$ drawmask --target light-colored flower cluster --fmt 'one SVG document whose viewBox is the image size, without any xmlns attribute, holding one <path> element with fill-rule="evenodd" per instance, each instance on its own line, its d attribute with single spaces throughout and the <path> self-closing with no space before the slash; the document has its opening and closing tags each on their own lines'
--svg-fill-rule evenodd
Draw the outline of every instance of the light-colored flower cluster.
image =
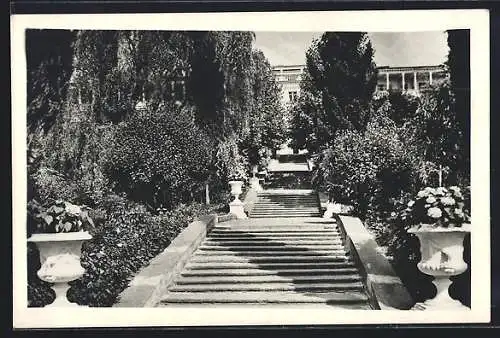
<svg viewBox="0 0 500 338">
<path fill-rule="evenodd" d="M 428 209 L 427 214 L 429 216 L 436 219 L 440 218 L 442 216 L 442 212 L 440 208 L 434 207 L 432 207 Z"/>
<path fill-rule="evenodd" d="M 470 221 L 470 217 L 464 208 L 464 199 L 460 187 L 453 186 L 448 188 L 440 187 L 435 188 L 427 187 L 418 192 L 415 200 L 411 200 L 407 203 L 407 207 L 403 214 L 405 218 L 409 218 L 414 225 L 421 224 L 432 224 L 435 226 L 457 226 Z"/>
<path fill-rule="evenodd" d="M 80 206 L 68 202 L 64 202 L 65 206 L 65 211 L 69 214 L 75 216 L 76 216 L 80 215 L 81 211 L 82 211 L 80 207 Z"/>
</svg>

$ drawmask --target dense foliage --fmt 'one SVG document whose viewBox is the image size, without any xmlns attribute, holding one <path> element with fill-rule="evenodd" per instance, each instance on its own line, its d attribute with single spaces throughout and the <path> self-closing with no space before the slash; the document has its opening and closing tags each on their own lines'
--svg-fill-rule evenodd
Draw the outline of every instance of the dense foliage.
<svg viewBox="0 0 500 338">
<path fill-rule="evenodd" d="M 169 208 L 181 202 L 186 202 L 195 198 L 201 201 L 201 192 L 207 179 L 209 166 L 211 159 L 211 144 L 207 136 L 195 125 L 191 112 L 181 109 L 166 109 L 156 114 L 143 114 L 133 116 L 118 126 L 112 141 L 109 145 L 109 153 L 104 167 L 105 171 L 113 181 L 117 183 L 117 188 L 125 192 L 131 199 L 144 202 L 154 208 Z"/>
<path fill-rule="evenodd" d="M 468 58 L 469 46 L 467 31 L 450 31 L 448 35 L 450 50 L 447 65 L 451 77 L 433 86 L 419 97 L 393 92 L 378 92 L 370 99 L 367 130 L 353 128 L 340 120 L 336 121 L 338 130 L 334 136 L 324 119 L 329 111 L 325 104 L 324 93 L 314 88 L 311 74 L 306 74 L 302 86 L 309 85 L 294 108 L 295 125 L 312 126 L 309 133 L 296 128 L 296 143 L 308 145 L 310 150 L 323 149 L 317 156 L 319 165 L 315 175 L 315 184 L 320 188 L 328 191 L 333 200 L 353 205 L 355 213 L 375 235 L 380 245 L 387 247 L 387 253 L 408 289 L 416 301 L 422 301 L 433 296 L 436 288 L 429 282 L 432 278 L 419 272 L 416 265 L 420 259 L 419 243 L 416 237 L 407 233 L 409 227 L 421 222 L 440 223 L 444 225 L 457 224 L 468 220 L 470 213 L 469 166 L 470 162 L 469 143 L 470 114 L 468 101 L 470 82 Z M 470 304 L 470 270 L 457 278 L 449 292 L 466 304 Z M 464 260 L 470 265 L 470 237 L 465 240 Z M 348 87 L 349 81 L 340 78 L 335 85 Z M 315 64 L 323 65 L 319 54 L 315 54 Z M 363 116 L 366 109 L 359 108 L 356 116 Z M 446 190 L 430 188 L 444 186 L 455 186 Z M 409 216 L 413 210 L 419 219 Z M 417 193 L 421 195 L 416 200 L 412 200 Z M 334 137 L 334 142 L 329 142 L 330 137 Z"/>
<path fill-rule="evenodd" d="M 217 205 L 208 206 L 201 204 L 180 205 L 172 210 L 155 215 L 149 212 L 146 207 L 115 195 L 109 195 L 99 209 L 92 214 L 98 226 L 92 233 L 93 238 L 83 244 L 81 263 L 86 270 L 85 275 L 80 279 L 72 283 L 72 287 L 67 295 L 70 301 L 91 306 L 112 306 L 120 292 L 126 287 L 131 276 L 165 248 L 186 225 L 199 215 L 215 212 L 221 207 Z M 30 306 L 40 306 L 50 303 L 54 297 L 48 288 L 48 284 L 40 281 L 32 274 L 30 278 L 29 291 Z M 35 264 L 34 271 L 38 270 L 39 266 L 38 253 L 30 249 L 31 260 Z"/>
<path fill-rule="evenodd" d="M 66 30 L 26 30 L 26 45 L 30 46 L 30 52 L 26 54 L 27 69 L 27 107 L 28 113 L 27 118 L 28 126 L 28 133 L 33 133 L 40 128 L 46 132 L 51 128 L 54 123 L 56 118 L 64 109 L 64 102 L 69 85 L 69 81 L 72 71 L 73 52 L 72 46 L 75 36 L 74 32 Z"/>
<path fill-rule="evenodd" d="M 376 83 L 376 68 L 373 60 L 373 50 L 369 39 L 366 33 L 348 32 L 325 32 L 320 39 L 314 41 L 306 53 L 306 71 L 301 83 L 299 99 L 292 111 L 292 131 L 295 146 L 299 148 L 306 148 L 314 153 L 333 145 L 337 130 L 353 129 L 360 131 L 364 130 L 369 118 L 369 105 Z"/>
<path fill-rule="evenodd" d="M 470 92 L 470 31 L 466 29 L 459 30 L 447 30 L 449 52 L 446 64 L 450 74 L 450 89 L 454 97 L 453 108 L 453 112 L 456 117 L 457 127 L 461 134 L 459 146 L 460 160 L 463 164 L 456 169 L 459 173 L 459 179 L 466 184 L 470 173 L 470 145 L 471 141 L 470 137 L 471 113 L 470 109 L 471 105 Z"/>
<path fill-rule="evenodd" d="M 324 156 L 319 167 L 320 174 L 322 178 L 324 187 L 331 197 L 336 201 L 347 204 L 353 204 L 355 211 L 360 217 L 365 218 L 369 212 L 376 210 L 389 209 L 391 200 L 400 196 L 402 192 L 413 187 L 417 178 L 415 174 L 417 164 L 413 154 L 401 138 L 398 128 L 394 122 L 380 109 L 377 116 L 369 123 L 364 133 L 351 130 L 345 131 L 337 137 L 335 145 L 324 152 Z"/>
<path fill-rule="evenodd" d="M 180 230 L 197 215 L 211 211 L 226 212 L 217 202 L 227 203 L 229 197 L 227 180 L 233 177 L 245 178 L 252 164 L 258 164 L 267 157 L 268 149 L 282 142 L 286 129 L 284 112 L 279 104 L 279 91 L 268 63 L 262 53 L 251 48 L 254 37 L 252 32 L 111 31 L 94 30 L 90 31 L 30 31 L 27 36 L 28 78 L 28 200 L 28 236 L 43 224 L 51 227 L 59 209 L 51 206 L 61 200 L 74 205 L 88 205 L 97 218 L 93 239 L 84 245 L 82 263 L 87 270 L 86 276 L 76 282 L 70 293 L 75 302 L 96 306 L 109 306 L 126 285 L 129 277 L 169 244 Z M 36 247 L 30 244 L 28 254 L 29 297 L 31 307 L 46 304 L 51 293 L 46 284 L 38 279 L 39 259 Z M 63 222 L 58 231 L 75 230 L 70 225 Z M 211 205 L 203 206 L 198 203 L 211 201 Z"/>
</svg>

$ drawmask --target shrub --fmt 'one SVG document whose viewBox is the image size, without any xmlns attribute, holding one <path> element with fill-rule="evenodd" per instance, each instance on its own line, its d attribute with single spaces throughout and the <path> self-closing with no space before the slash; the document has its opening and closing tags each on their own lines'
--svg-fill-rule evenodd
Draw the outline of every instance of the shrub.
<svg viewBox="0 0 500 338">
<path fill-rule="evenodd" d="M 174 108 L 170 109 L 166 108 L 157 114 L 148 113 L 134 116 L 119 125 L 107 156 L 105 167 L 105 171 L 110 178 L 118 184 L 117 188 L 127 193 L 133 200 L 145 203 L 155 208 L 164 207 L 170 208 L 178 203 L 192 200 L 194 194 L 203 195 L 203 188 L 208 176 L 208 170 L 211 158 L 211 147 L 208 137 L 195 125 L 191 112 L 181 109 Z"/>
<path fill-rule="evenodd" d="M 218 211 L 219 205 L 211 206 L 195 203 L 188 205 L 181 205 L 170 211 L 161 212 L 156 215 L 149 212 L 145 206 L 116 195 L 110 195 L 104 200 L 102 209 L 97 211 L 92 215 L 96 224 L 95 231 L 92 232 L 93 238 L 83 244 L 81 263 L 86 270 L 83 277 L 71 283 L 72 287 L 67 294 L 69 299 L 80 304 L 92 306 L 112 306 L 120 292 L 126 288 L 132 275 L 168 246 L 181 230 L 197 216 Z M 29 282 L 28 295 L 30 306 L 42 306 L 51 302 L 54 296 L 47 283 L 43 283 L 36 278 L 36 271 L 41 267 L 38 260 L 37 250 L 34 250 L 29 258 L 32 266 Z"/>
<path fill-rule="evenodd" d="M 336 138 L 335 145 L 324 153 L 319 169 L 321 173 L 321 179 L 327 191 L 332 195 L 337 202 L 353 204 L 355 213 L 365 220 L 368 212 L 388 210 L 392 199 L 400 197 L 402 192 L 414 189 L 415 181 L 416 161 L 413 155 L 399 137 L 399 131 L 393 121 L 382 115 L 373 120 L 368 124 L 366 132 L 362 134 L 355 131 L 347 131 Z"/>
<path fill-rule="evenodd" d="M 33 184 L 34 197 L 44 205 L 47 205 L 55 201 L 60 199 L 69 201 L 78 202 L 83 193 L 79 186 L 73 181 L 68 179 L 57 171 L 50 168 L 42 167 L 31 176 Z"/>
</svg>

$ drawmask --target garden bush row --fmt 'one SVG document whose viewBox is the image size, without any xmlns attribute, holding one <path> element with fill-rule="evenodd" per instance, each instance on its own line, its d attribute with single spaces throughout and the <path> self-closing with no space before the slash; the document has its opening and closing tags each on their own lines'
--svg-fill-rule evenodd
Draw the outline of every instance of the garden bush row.
<svg viewBox="0 0 500 338">
<path fill-rule="evenodd" d="M 204 187 L 207 181 L 207 169 L 210 165 L 212 151 L 207 136 L 194 124 L 191 112 L 168 108 L 155 113 L 137 114 L 120 123 L 106 127 L 102 134 L 88 130 L 74 138 L 54 134 L 58 156 L 51 156 L 52 152 L 41 152 L 47 157 L 30 164 L 28 179 L 28 236 L 38 228 L 37 220 L 33 217 L 59 200 L 92 207 L 91 215 L 95 225 L 92 234 L 93 238 L 83 244 L 81 263 L 86 270 L 85 275 L 73 283 L 67 297 L 76 303 L 93 306 L 111 306 L 134 274 L 160 252 L 165 249 L 183 228 L 197 216 L 213 212 L 222 213 L 227 210 L 228 187 L 220 187 L 217 194 L 211 193 L 211 205 L 204 205 Z M 36 273 L 40 267 L 38 250 L 30 243 L 28 250 L 28 294 L 29 306 L 42 306 L 51 302 L 54 296 L 48 284 L 39 280 Z M 44 146 L 48 147 L 53 143 L 47 142 Z M 84 138 L 85 142 L 77 143 Z M 74 170 L 66 170 L 69 166 Z"/>
<path fill-rule="evenodd" d="M 335 144 L 320 154 L 318 160 L 319 164 L 314 183 L 327 191 L 335 201 L 352 205 L 354 214 L 360 217 L 369 230 L 373 232 L 379 245 L 387 248 L 387 254 L 415 301 L 422 301 L 435 295 L 435 288 L 431 283 L 432 278 L 420 272 L 416 266 L 420 259 L 419 241 L 415 236 L 407 233 L 409 226 L 416 225 L 400 219 L 408 203 L 424 185 L 437 185 L 437 173 L 429 173 L 428 167 L 429 163 L 422 150 L 425 140 L 421 140 L 420 124 L 412 123 L 417 115 L 414 110 L 419 107 L 414 98 L 406 98 L 401 95 L 392 95 L 386 98 L 382 97 L 374 101 L 376 112 L 368 123 L 365 131 L 345 130 L 335 138 Z M 470 268 L 466 273 L 454 278 L 456 282 L 450 290 L 453 296 L 457 297 L 466 305 L 470 305 Z M 468 236 L 465 242 L 464 259 L 470 265 L 470 244 Z M 470 194 L 466 191 L 466 207 L 470 209 Z M 406 115 L 401 113 L 401 109 L 408 110 Z"/>
<path fill-rule="evenodd" d="M 86 270 L 83 277 L 73 282 L 68 294 L 69 300 L 79 304 L 93 306 L 112 306 L 120 292 L 126 288 L 131 277 L 142 267 L 148 264 L 150 260 L 166 248 L 173 239 L 192 221 L 200 215 L 220 212 L 220 205 L 209 206 L 197 203 L 186 205 L 182 204 L 171 210 L 154 214 L 147 210 L 145 206 L 117 195 L 107 195 L 104 205 L 91 213 L 96 224 L 92 239 L 83 244 L 81 263 Z M 40 266 L 37 250 L 30 245 L 28 259 L 31 264 L 28 291 L 29 306 L 43 306 L 52 302 L 54 296 L 48 285 L 37 278 L 35 273 Z"/>
</svg>

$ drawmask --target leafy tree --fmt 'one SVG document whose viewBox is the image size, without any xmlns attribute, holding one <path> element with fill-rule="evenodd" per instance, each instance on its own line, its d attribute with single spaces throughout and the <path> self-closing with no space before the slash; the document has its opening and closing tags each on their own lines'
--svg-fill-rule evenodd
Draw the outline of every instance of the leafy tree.
<svg viewBox="0 0 500 338">
<path fill-rule="evenodd" d="M 118 34 L 116 31 L 86 30 L 84 31 L 78 31 L 75 46 L 74 65 L 75 71 L 71 83 L 75 90 L 72 99 L 73 101 L 76 95 L 78 105 L 87 104 L 89 109 L 88 113 L 92 114 L 95 121 L 99 123 L 105 121 L 106 110 L 105 110 L 106 92 L 109 92 L 109 78 L 113 70 L 117 63 Z"/>
<path fill-rule="evenodd" d="M 280 103 L 280 90 L 276 82 L 269 63 L 261 51 L 253 51 L 251 64 L 253 76 L 252 81 L 252 108 L 249 118 L 249 131 L 245 136 L 241 143 L 242 149 L 247 152 L 248 159 L 252 165 L 258 165 L 263 156 L 265 149 L 273 149 L 277 147 L 285 141 L 287 129 L 286 112 Z"/>
<path fill-rule="evenodd" d="M 193 53 L 191 61 L 191 74 L 187 84 L 191 102 L 197 107 L 197 118 L 199 122 L 214 138 L 223 139 L 236 133 L 240 139 L 248 132 L 250 113 L 253 105 L 252 84 L 252 48 L 253 34 L 249 32 L 189 32 L 190 36 L 193 40 Z"/>
<path fill-rule="evenodd" d="M 356 214 L 364 219 L 369 212 L 391 211 L 391 199 L 399 197 L 402 192 L 413 191 L 417 182 L 417 172 L 418 158 L 413 150 L 401 136 L 400 131 L 395 122 L 389 118 L 390 105 L 384 105 L 378 110 L 376 115 L 370 120 L 364 132 L 349 130 L 343 131 L 337 138 L 334 146 L 325 151 L 319 167 L 325 188 L 336 201 L 354 205 Z"/>
<path fill-rule="evenodd" d="M 68 89 L 68 83 L 72 70 L 72 58 L 73 54 L 72 43 L 75 37 L 73 31 L 63 30 L 38 30 L 28 29 L 26 33 L 27 78 L 27 100 L 28 114 L 27 119 L 29 132 L 33 132 L 40 126 L 46 133 L 54 123 L 56 118 L 63 110 L 65 97 Z"/>
<path fill-rule="evenodd" d="M 320 39 L 314 41 L 306 53 L 306 73 L 301 84 L 301 93 L 297 105 L 294 109 L 293 120 L 294 124 L 292 133 L 296 139 L 296 146 L 305 145 L 309 150 L 316 152 L 320 149 L 324 149 L 333 143 L 337 130 L 353 129 L 361 131 L 365 129 L 369 116 L 369 105 L 376 83 L 376 67 L 373 61 L 373 49 L 366 33 L 348 32 L 335 33 L 331 32 L 325 32 Z M 312 134 L 312 137 L 304 137 L 304 133 L 298 129 L 305 128 L 307 134 Z M 309 122 L 309 126 L 305 122 Z"/>
<path fill-rule="evenodd" d="M 416 137 L 422 145 L 423 159 L 427 162 L 427 166 L 436 173 L 435 177 L 440 179 L 434 180 L 436 184 L 442 184 L 444 177 L 441 177 L 446 173 L 453 173 L 457 171 L 462 164 L 461 147 L 463 135 L 459 125 L 458 118 L 453 110 L 453 94 L 450 87 L 449 80 L 445 82 L 434 88 L 426 95 L 422 99 L 420 105 L 414 118 L 408 123 L 412 125 Z M 452 177 L 456 175 L 449 175 L 446 181 L 448 186 L 459 183 Z"/>
<path fill-rule="evenodd" d="M 449 48 L 448 58 L 446 64 L 450 74 L 450 89 L 453 94 L 454 100 L 452 108 L 456 117 L 458 127 L 461 133 L 461 137 L 458 141 L 460 160 L 463 164 L 457 168 L 457 172 L 458 176 L 463 176 L 464 181 L 469 181 L 470 169 L 470 75 L 470 30 L 449 30 L 447 40 Z"/>
<path fill-rule="evenodd" d="M 110 178 L 118 184 L 117 188 L 127 193 L 131 199 L 144 202 L 155 208 L 162 207 L 170 208 L 181 202 L 193 200 L 202 189 L 203 185 L 207 178 L 212 148 L 209 138 L 195 125 L 193 115 L 190 110 L 168 106 L 156 114 L 140 114 L 131 116 L 128 120 L 119 125 L 111 143 L 109 152 L 106 157 L 105 171 Z"/>
</svg>

